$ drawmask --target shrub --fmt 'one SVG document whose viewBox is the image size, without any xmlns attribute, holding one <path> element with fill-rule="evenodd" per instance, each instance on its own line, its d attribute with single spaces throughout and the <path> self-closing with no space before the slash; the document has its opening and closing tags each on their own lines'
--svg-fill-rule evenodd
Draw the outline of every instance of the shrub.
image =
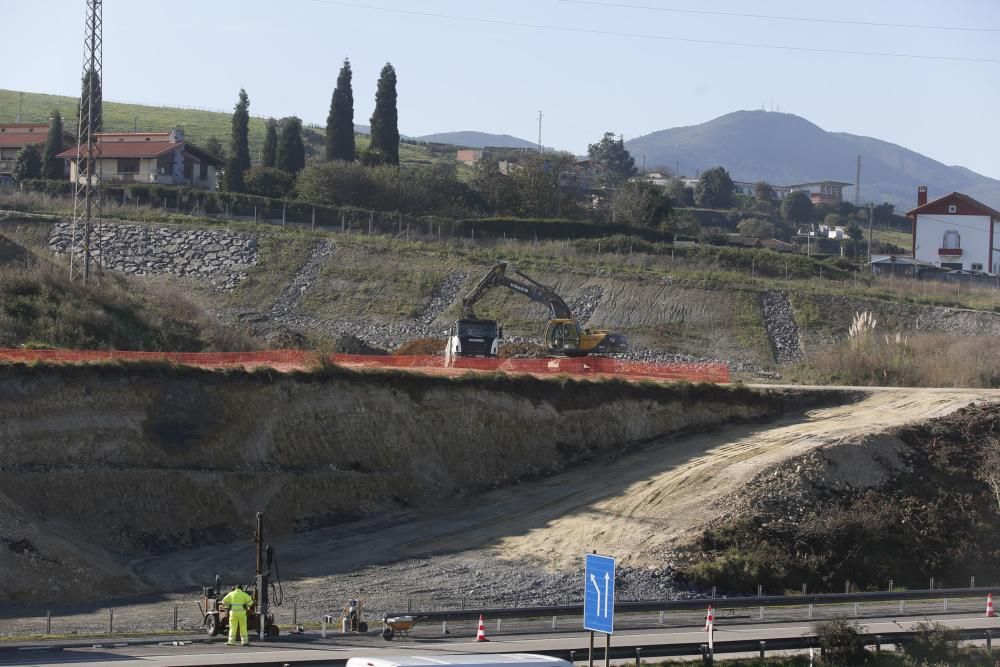
<svg viewBox="0 0 1000 667">
<path fill-rule="evenodd" d="M 849 623 L 844 617 L 832 620 L 819 622 L 813 626 L 813 631 L 817 638 L 823 653 L 823 662 L 838 665 L 846 665 L 850 666 L 866 664 L 869 660 L 869 655 L 864 645 L 863 628 L 857 625 Z"/>
<path fill-rule="evenodd" d="M 954 630 L 939 622 L 923 621 L 913 628 L 919 633 L 912 641 L 903 644 L 903 652 L 917 664 L 931 663 L 956 664 L 956 658 L 959 652 L 958 639 Z"/>
</svg>

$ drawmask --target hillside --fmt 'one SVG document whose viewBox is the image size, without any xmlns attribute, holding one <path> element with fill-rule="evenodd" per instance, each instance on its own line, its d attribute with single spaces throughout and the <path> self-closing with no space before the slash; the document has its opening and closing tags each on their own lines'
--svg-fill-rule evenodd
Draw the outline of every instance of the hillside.
<svg viewBox="0 0 1000 667">
<path fill-rule="evenodd" d="M 536 148 L 538 144 L 506 134 L 493 134 L 476 131 L 457 131 L 424 135 L 413 138 L 418 141 L 433 143 L 442 143 L 471 148 L 484 148 L 488 147 L 503 148 Z"/>
<path fill-rule="evenodd" d="M 123 131 L 167 131 L 177 126 L 183 127 L 188 141 L 203 146 L 212 135 L 219 139 L 227 150 L 231 133 L 231 113 L 227 112 L 134 104 L 105 101 L 104 106 L 105 129 Z M 0 89 L 0 123 L 15 122 L 20 98 L 22 122 L 47 122 L 53 109 L 59 109 L 70 132 L 75 131 L 78 99 L 74 97 L 15 91 Z M 264 144 L 266 118 L 250 115 L 249 140 L 251 156 L 255 161 Z M 325 139 L 322 128 L 304 126 L 307 156 L 322 154 Z M 402 143 L 399 156 L 403 163 L 421 164 L 434 159 L 422 148 Z M 365 125 L 355 125 L 358 136 L 357 146 L 360 152 L 367 147 L 369 127 Z M 251 113 L 253 110 L 253 99 L 251 94 Z"/>
<path fill-rule="evenodd" d="M 1000 181 L 983 176 L 965 168 L 948 166 L 906 148 L 870 137 L 828 132 L 805 119 L 791 114 L 759 111 L 734 112 L 698 125 L 663 130 L 627 141 L 626 146 L 633 155 L 644 155 L 647 164 L 672 167 L 679 162 L 682 173 L 689 175 L 720 165 L 728 169 L 734 179 L 748 181 L 765 180 L 772 184 L 785 185 L 823 179 L 854 182 L 857 155 L 862 155 L 862 198 L 866 201 L 889 201 L 902 211 L 915 206 L 916 186 L 928 184 L 932 198 L 953 191 L 960 191 L 995 207 L 1000 205 Z M 845 198 L 854 198 L 852 187 L 845 190 Z"/>
</svg>

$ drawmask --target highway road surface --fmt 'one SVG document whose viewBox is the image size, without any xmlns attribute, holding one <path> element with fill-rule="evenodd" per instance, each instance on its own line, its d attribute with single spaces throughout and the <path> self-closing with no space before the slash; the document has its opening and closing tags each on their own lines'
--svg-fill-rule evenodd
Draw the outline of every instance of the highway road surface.
<svg viewBox="0 0 1000 667">
<path fill-rule="evenodd" d="M 0 665 L 77 665 L 119 667 L 141 667 L 298 664 L 333 665 L 354 656 L 419 655 L 430 657 L 446 653 L 564 651 L 575 650 L 577 662 L 586 661 L 587 635 L 583 632 L 510 636 L 487 643 L 477 643 L 471 637 L 430 639 L 397 639 L 390 643 L 376 637 L 339 638 L 323 640 L 316 633 L 294 640 L 258 643 L 250 647 L 227 647 L 223 638 L 179 646 L 140 645 L 116 647 L 110 646 L 65 648 L 61 650 L 30 650 L 14 651 L 0 648 Z M 702 628 L 687 628 L 636 630 L 616 633 L 612 640 L 612 647 L 645 647 L 661 644 L 705 643 L 707 636 Z M 743 640 L 770 640 L 811 634 L 811 625 L 800 621 L 770 624 L 746 625 L 728 628 L 722 623 L 717 628 L 714 641 Z M 887 617 L 865 620 L 863 624 L 868 634 L 885 634 L 909 630 L 922 619 L 896 619 Z M 1000 618 L 987 619 L 980 615 L 935 618 L 956 628 L 989 628 L 1000 631 Z"/>
</svg>

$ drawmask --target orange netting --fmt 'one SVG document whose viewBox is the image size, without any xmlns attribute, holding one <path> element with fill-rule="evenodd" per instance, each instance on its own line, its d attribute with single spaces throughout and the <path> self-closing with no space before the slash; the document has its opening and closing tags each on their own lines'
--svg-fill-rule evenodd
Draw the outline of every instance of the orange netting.
<svg viewBox="0 0 1000 667">
<path fill-rule="evenodd" d="M 528 359 L 457 358 L 447 367 L 443 356 L 394 356 L 334 354 L 328 359 L 334 364 L 355 367 L 400 368 L 450 371 L 494 371 L 540 375 L 566 374 L 571 375 L 601 375 L 640 379 L 644 378 L 725 383 L 730 379 L 728 366 L 723 363 L 640 362 L 601 357 Z M 0 349 L 0 362 L 86 363 L 108 361 L 162 361 L 205 368 L 251 367 L 266 366 L 281 370 L 306 369 L 315 357 L 303 350 L 283 350 L 252 352 L 189 353 L 179 352 L 149 352 L 102 350 L 56 350 Z"/>
</svg>

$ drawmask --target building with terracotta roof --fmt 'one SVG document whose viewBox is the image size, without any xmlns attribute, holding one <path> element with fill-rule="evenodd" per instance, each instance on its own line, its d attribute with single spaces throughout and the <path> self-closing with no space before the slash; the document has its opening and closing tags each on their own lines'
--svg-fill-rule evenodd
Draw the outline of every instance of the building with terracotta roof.
<svg viewBox="0 0 1000 667">
<path fill-rule="evenodd" d="M 1000 273 L 1000 212 L 966 195 L 956 191 L 928 202 L 928 190 L 926 186 L 919 186 L 917 196 L 917 207 L 905 213 L 912 223 L 913 258 L 947 269 L 994 273 Z"/>
<path fill-rule="evenodd" d="M 25 147 L 31 145 L 37 146 L 41 153 L 44 149 L 49 128 L 48 124 L 0 124 L 0 181 L 11 176 L 15 159 L 19 151 Z"/>
<path fill-rule="evenodd" d="M 97 134 L 97 170 L 103 183 L 143 183 L 165 185 L 185 185 L 213 190 L 217 190 L 217 170 L 223 166 L 223 162 L 200 148 L 186 141 L 182 130 L 176 129 L 170 132 L 155 133 L 111 132 Z M 76 147 L 59 153 L 59 157 L 70 159 L 70 181 L 77 180 Z"/>
</svg>

